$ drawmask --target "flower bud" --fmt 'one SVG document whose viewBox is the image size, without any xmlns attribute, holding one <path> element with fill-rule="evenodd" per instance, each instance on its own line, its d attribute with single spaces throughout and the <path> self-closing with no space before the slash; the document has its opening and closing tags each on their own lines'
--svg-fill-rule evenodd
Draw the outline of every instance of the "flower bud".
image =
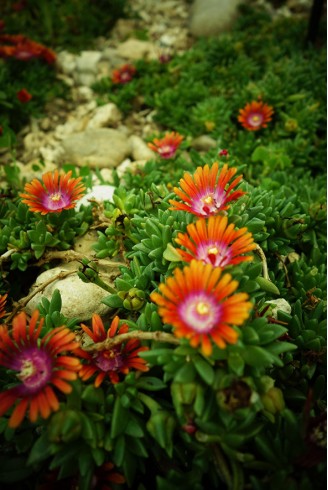
<svg viewBox="0 0 328 490">
<path fill-rule="evenodd" d="M 265 394 L 261 396 L 261 400 L 264 407 L 264 409 L 273 414 L 275 414 L 279 412 L 285 408 L 285 404 L 282 392 L 279 388 L 275 387 L 271 387 Z"/>
</svg>

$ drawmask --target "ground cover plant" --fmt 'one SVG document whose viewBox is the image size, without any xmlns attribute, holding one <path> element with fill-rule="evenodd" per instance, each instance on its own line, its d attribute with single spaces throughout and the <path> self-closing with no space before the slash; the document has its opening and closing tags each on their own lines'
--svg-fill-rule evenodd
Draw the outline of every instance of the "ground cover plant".
<svg viewBox="0 0 328 490">
<path fill-rule="evenodd" d="M 107 488 L 160 489 L 297 489 L 322 488 L 326 478 L 326 257 L 325 76 L 326 54 L 322 36 L 317 46 L 305 45 L 306 20 L 297 18 L 273 22 L 263 11 L 245 8 L 231 32 L 216 39 L 199 40 L 187 53 L 167 59 L 124 66 L 95 86 L 100 104 L 112 99 L 126 114 L 138 109 L 151 108 L 162 131 L 147 141 L 155 156 L 145 166 L 112 178 L 116 189 L 112 200 L 76 208 L 75 204 L 92 185 L 92 170 L 67 164 L 30 182 L 23 182 L 13 161 L 2 168 L 0 220 L 0 406 L 1 488 Z M 95 313 L 86 321 L 63 316 L 61 295 L 56 289 L 50 299 L 43 298 L 30 317 L 25 312 L 30 286 L 39 273 L 58 264 L 60 257 L 74 255 L 74 242 L 92 228 L 98 231 L 92 247 L 96 256 L 78 256 L 80 281 L 96 283 L 109 293 L 103 301 L 111 310 L 104 319 Z M 193 139 L 205 133 L 218 142 L 210 151 L 199 153 L 192 146 Z M 100 262 L 116 263 L 120 272 L 112 284 L 103 281 Z M 35 71 L 46 66 L 36 59 Z"/>
</svg>

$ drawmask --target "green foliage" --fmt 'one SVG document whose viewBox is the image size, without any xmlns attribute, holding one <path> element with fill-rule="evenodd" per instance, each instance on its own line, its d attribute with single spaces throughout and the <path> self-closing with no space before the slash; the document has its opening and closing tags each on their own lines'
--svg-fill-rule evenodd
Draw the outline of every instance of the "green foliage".
<svg viewBox="0 0 328 490">
<path fill-rule="evenodd" d="M 2 15 L 6 25 L 6 29 L 9 34 L 23 33 L 28 36 L 53 48 L 82 50 L 87 49 L 97 36 L 106 34 L 114 24 L 118 18 L 124 16 L 125 0 L 103 0 L 95 2 L 88 0 L 71 0 L 67 2 L 56 0 L 50 4 L 46 1 L 31 0 L 22 3 L 21 9 L 15 8 L 11 0 L 4 0 L 2 7 Z M 16 2 L 17 6 L 21 2 Z"/>
<path fill-rule="evenodd" d="M 4 168 L 0 212 L 1 294 L 9 293 L 5 316 L 0 321 L 11 323 L 10 307 L 22 306 L 35 275 L 52 265 L 51 252 L 72 252 L 76 239 L 91 229 L 98 230 L 91 254 L 80 259 L 79 279 L 101 286 L 108 294 L 101 302 L 111 310 L 103 320 L 108 341 L 118 340 L 106 332 L 117 314 L 131 337 L 123 342 L 130 355 L 139 341 L 144 349 L 136 356 L 147 362 L 147 373 L 130 367 L 125 372 L 112 368 L 119 380 L 115 384 L 106 377 L 99 387 L 94 384 L 101 367 L 96 351 L 88 351 L 99 370 L 89 378 L 70 382 L 73 391 L 59 393 L 59 410 L 33 423 L 26 417 L 16 430 L 8 428 L 9 409 L 0 419 L 0 447 L 3 463 L 0 473 L 0 486 L 37 488 L 54 475 L 57 484 L 87 490 L 101 484 L 99 475 L 110 461 L 124 477 L 128 488 L 169 490 L 206 488 L 272 490 L 287 488 L 302 490 L 323 488 L 325 475 L 326 355 L 326 177 L 322 165 L 326 142 L 323 129 L 325 108 L 323 62 L 326 50 L 303 46 L 304 21 L 293 19 L 273 21 L 266 13 L 245 7 L 233 30 L 221 37 L 199 40 L 190 50 L 166 63 L 137 61 L 137 74 L 131 83 L 116 87 L 107 78 L 96 84 L 100 102 L 113 99 L 126 114 L 143 106 L 155 110 L 155 119 L 164 129 L 177 130 L 185 135 L 184 154 L 168 160 L 156 159 L 120 178 L 114 171 L 115 192 L 112 201 L 46 215 L 31 212 L 18 196 L 24 187 L 14 163 Z M 229 223 L 252 232 L 256 245 L 252 260 L 225 268 L 238 283 L 237 293 L 247 293 L 253 307 L 250 317 L 240 326 L 234 326 L 239 341 L 221 350 L 216 344 L 210 357 L 191 345 L 188 339 L 174 337 L 175 325 L 164 323 L 151 296 L 183 264 L 176 250 L 176 236 L 196 220 L 192 214 L 172 210 L 169 202 L 185 171 L 193 174 L 197 167 L 218 161 L 245 175 L 240 187 L 246 193 L 226 210 Z M 73 330 L 85 354 L 92 341 L 74 318 L 66 318 L 61 311 L 62 298 L 56 289 L 51 299 L 42 298 L 38 306 L 43 322 L 40 339 L 62 324 Z M 274 119 L 260 132 L 246 132 L 237 121 L 238 110 L 259 96 L 274 107 Z M 57 43 L 53 11 L 50 21 L 42 3 L 29 2 L 29 12 L 41 11 L 47 38 Z M 191 139 L 206 132 L 216 139 L 218 147 L 202 154 L 190 148 Z M 105 264 L 119 266 L 120 274 L 108 285 L 100 269 Z M 68 163 L 63 168 L 82 176 L 86 186 L 91 187 L 93 175 L 88 168 L 77 169 Z M 1 392 L 12 388 L 12 371 L 1 366 L 0 377 Z M 114 358 L 122 343 L 108 348 L 106 362 Z M 84 38 L 94 33 L 94 10 Z M 57 9 L 60 15 L 73 5 L 71 1 Z M 66 42 L 60 26 L 57 45 Z M 0 96 L 0 105 L 9 110 L 6 97 Z M 221 148 L 228 148 L 229 155 L 217 155 Z M 286 300 L 275 309 L 271 301 Z M 10 138 L 8 126 L 2 138 Z M 93 323 L 90 317 L 85 323 L 89 329 Z M 81 13 L 88 2 L 82 2 Z"/>
</svg>

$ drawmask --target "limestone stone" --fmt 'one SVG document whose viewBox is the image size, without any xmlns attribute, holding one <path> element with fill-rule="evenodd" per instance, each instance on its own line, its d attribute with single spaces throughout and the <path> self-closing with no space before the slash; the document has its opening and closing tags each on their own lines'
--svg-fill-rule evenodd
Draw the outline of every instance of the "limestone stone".
<svg viewBox="0 0 328 490">
<path fill-rule="evenodd" d="M 37 158 L 27 163 L 15 162 L 16 166 L 19 168 L 20 174 L 20 180 L 23 182 L 31 182 L 34 178 L 41 179 L 43 174 L 50 171 L 54 171 L 57 167 L 56 163 L 46 162 L 45 164 L 41 164 Z"/>
<path fill-rule="evenodd" d="M 115 190 L 115 187 L 111 185 L 95 185 L 92 189 L 79 200 L 78 200 L 76 204 L 76 208 L 79 209 L 81 205 L 88 205 L 90 204 L 89 200 L 91 199 L 99 202 L 108 201 L 113 202 L 112 200 L 113 194 Z"/>
<path fill-rule="evenodd" d="M 87 129 L 93 128 L 97 128 L 115 126 L 122 118 L 122 114 L 114 103 L 109 103 L 99 107 L 96 109 L 87 126 Z"/>
<path fill-rule="evenodd" d="M 93 168 L 115 168 L 129 155 L 131 150 L 128 138 L 122 133 L 114 129 L 108 128 L 100 128 L 96 129 L 88 129 L 82 132 L 70 135 L 61 142 L 64 152 L 63 159 L 77 165 L 82 166 L 88 165 Z"/>
<path fill-rule="evenodd" d="M 101 52 L 97 51 L 82 51 L 76 59 L 76 68 L 78 72 L 87 72 L 96 73 L 97 69 L 97 64 L 98 62 L 101 58 Z"/>
<path fill-rule="evenodd" d="M 131 38 L 126 41 L 118 46 L 117 50 L 119 55 L 129 60 L 145 59 L 149 60 L 158 58 L 158 50 L 155 45 L 147 41 L 143 41 L 136 39 Z"/>
<path fill-rule="evenodd" d="M 193 35 L 199 37 L 205 36 L 206 37 L 215 35 L 227 31 L 232 25 L 238 14 L 238 6 L 241 2 L 241 0 L 195 0 L 191 8 L 190 30 Z"/>
<path fill-rule="evenodd" d="M 142 160 L 132 161 L 129 159 L 127 159 L 122 162 L 117 168 L 117 175 L 121 178 L 123 177 L 126 172 L 130 172 L 135 173 L 141 168 L 144 167 L 148 160 Z"/>
<path fill-rule="evenodd" d="M 56 64 L 58 69 L 67 75 L 71 75 L 74 71 L 76 68 L 77 56 L 74 54 L 67 51 L 61 51 L 57 53 L 57 55 Z"/>
<path fill-rule="evenodd" d="M 131 144 L 131 154 L 134 160 L 150 160 L 155 158 L 155 154 L 140 137 L 135 135 L 131 135 L 133 136 L 130 136 L 129 140 Z"/>
<path fill-rule="evenodd" d="M 109 312 L 110 308 L 101 302 L 109 293 L 100 287 L 93 283 L 84 283 L 75 272 L 64 278 L 55 279 L 60 273 L 72 270 L 72 263 L 60 266 L 43 272 L 36 280 L 31 289 L 31 292 L 47 281 L 53 278 L 54 280 L 40 292 L 33 297 L 26 306 L 27 313 L 30 314 L 35 310 L 43 297 L 50 300 L 54 291 L 57 289 L 61 295 L 62 303 L 62 307 L 61 311 L 68 319 L 76 318 L 80 321 L 85 321 L 90 319 L 95 312 L 100 315 L 104 315 Z M 78 270 L 78 265 L 74 264 L 75 269 Z"/>
</svg>

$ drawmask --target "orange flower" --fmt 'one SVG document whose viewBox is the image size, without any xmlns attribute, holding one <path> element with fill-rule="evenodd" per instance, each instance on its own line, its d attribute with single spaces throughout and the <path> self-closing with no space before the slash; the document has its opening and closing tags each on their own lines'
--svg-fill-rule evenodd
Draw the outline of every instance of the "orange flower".
<svg viewBox="0 0 328 490">
<path fill-rule="evenodd" d="M 32 99 L 32 95 L 24 88 L 17 92 L 17 96 L 18 100 L 22 103 L 26 103 L 30 101 Z"/>
<path fill-rule="evenodd" d="M 146 365 L 146 361 L 138 357 L 139 352 L 149 349 L 145 347 L 140 346 L 140 341 L 136 339 L 130 339 L 124 344 L 122 343 L 110 349 L 104 349 L 99 351 L 87 352 L 80 348 L 76 352 L 76 354 L 87 361 L 80 371 L 80 375 L 83 381 L 87 380 L 95 374 L 97 374 L 94 384 L 98 388 L 101 384 L 107 375 L 114 385 L 119 382 L 119 373 L 128 374 L 131 368 L 141 371 L 149 371 Z M 123 324 L 118 331 L 119 319 L 118 315 L 114 318 L 107 332 L 99 315 L 94 314 L 92 318 L 92 331 L 84 323 L 81 326 L 85 333 L 96 343 L 98 343 L 121 334 L 128 332 L 128 324 Z"/>
<path fill-rule="evenodd" d="M 116 84 L 124 84 L 130 82 L 133 78 L 136 72 L 136 68 L 132 65 L 128 64 L 126 64 L 117 69 L 113 70 L 112 77 L 112 82 Z"/>
<path fill-rule="evenodd" d="M 229 208 L 228 203 L 241 197 L 245 192 L 239 190 L 231 191 L 238 185 L 243 176 L 238 176 L 229 185 L 229 181 L 233 178 L 237 171 L 234 167 L 229 169 L 225 163 L 219 173 L 219 167 L 216 161 L 210 169 L 208 165 L 197 168 L 193 176 L 186 172 L 180 182 L 181 190 L 174 186 L 174 192 L 186 203 L 182 203 L 171 200 L 169 201 L 172 206 L 171 210 L 181 210 L 189 212 L 200 217 L 207 217 L 218 213 Z"/>
<path fill-rule="evenodd" d="M 7 297 L 9 295 L 5 294 L 4 295 L 0 295 L 0 318 L 4 317 L 6 314 L 5 308 Z"/>
<path fill-rule="evenodd" d="M 67 381 L 74 381 L 77 377 L 77 372 L 80 367 L 80 362 L 77 358 L 69 356 L 65 352 L 75 350 L 78 346 L 74 333 L 64 326 L 53 329 L 40 340 L 39 337 L 43 322 L 42 318 L 38 324 L 39 312 L 35 310 L 28 325 L 23 311 L 14 318 L 12 332 L 9 331 L 6 325 L 0 325 L 0 365 L 17 373 L 16 377 L 21 383 L 0 394 L 0 416 L 4 415 L 12 406 L 16 405 L 9 420 L 9 427 L 14 428 L 18 427 L 24 418 L 28 408 L 29 410 L 29 418 L 32 423 L 36 422 L 39 416 L 45 419 L 54 411 L 59 410 L 59 402 L 52 386 L 66 394 L 71 393 L 72 387 Z"/>
<path fill-rule="evenodd" d="M 183 139 L 183 136 L 176 132 L 166 133 L 162 139 L 154 138 L 153 141 L 148 143 L 148 147 L 152 150 L 158 153 L 162 158 L 167 159 L 172 158 L 175 154 Z"/>
<path fill-rule="evenodd" d="M 49 172 L 42 176 L 43 184 L 37 179 L 33 179 L 31 183 L 27 183 L 24 188 L 25 192 L 20 194 L 20 197 L 25 198 L 21 201 L 28 205 L 31 212 L 39 212 L 43 215 L 50 213 L 58 213 L 66 209 L 74 208 L 77 200 L 83 196 L 86 187 L 81 183 L 82 177 L 72 178 L 71 179 L 72 171 L 70 171 L 66 174 L 59 175 L 58 169 L 53 172 L 55 173 Z"/>
<path fill-rule="evenodd" d="M 242 228 L 236 231 L 234 224 L 228 224 L 228 218 L 225 216 L 216 216 L 211 216 L 208 220 L 202 219 L 197 220 L 195 224 L 189 224 L 187 227 L 187 233 L 179 233 L 175 241 L 180 245 L 186 248 L 187 251 L 177 249 L 183 260 L 189 262 L 194 258 L 210 264 L 216 267 L 224 267 L 228 265 L 237 264 L 243 261 L 252 260 L 252 256 L 248 256 L 240 255 L 257 248 L 253 241 L 252 233 L 247 232 L 247 228 Z"/>
<path fill-rule="evenodd" d="M 222 274 L 222 269 L 196 260 L 192 260 L 190 264 L 182 269 L 176 268 L 173 273 L 175 277 L 169 277 L 164 284 L 159 285 L 160 293 L 155 292 L 150 295 L 151 300 L 159 306 L 158 311 L 164 322 L 173 326 L 175 336 L 190 339 L 190 345 L 194 347 L 201 346 L 201 350 L 204 355 L 210 356 L 212 352 L 212 345 L 211 340 L 221 349 L 225 348 L 227 343 L 233 344 L 237 342 L 238 334 L 230 325 L 241 325 L 248 318 L 252 303 L 248 301 L 248 295 L 244 293 L 231 294 L 238 288 L 238 282 L 232 279 L 230 274 Z"/>
<path fill-rule="evenodd" d="M 266 104 L 261 101 L 252 101 L 251 103 L 247 103 L 245 107 L 239 111 L 238 120 L 244 128 L 250 131 L 256 131 L 262 128 L 267 127 L 267 122 L 271 121 L 273 113 L 274 112 L 272 107 Z"/>
</svg>

